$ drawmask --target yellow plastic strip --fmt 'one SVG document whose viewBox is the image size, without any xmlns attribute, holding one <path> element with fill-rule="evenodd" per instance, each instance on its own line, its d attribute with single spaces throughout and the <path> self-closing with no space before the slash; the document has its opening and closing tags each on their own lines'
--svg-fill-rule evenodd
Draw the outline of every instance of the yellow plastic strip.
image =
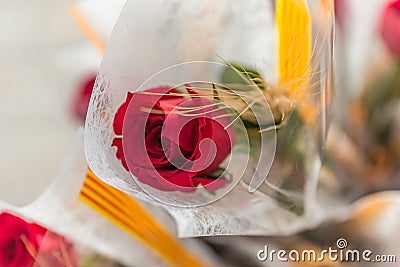
<svg viewBox="0 0 400 267">
<path fill-rule="evenodd" d="M 101 38 L 97 35 L 93 29 L 90 24 L 82 14 L 76 5 L 71 5 L 69 9 L 70 13 L 72 17 L 85 35 L 88 40 L 94 45 L 101 54 L 103 53 L 105 49 L 105 45 Z"/>
<path fill-rule="evenodd" d="M 313 115 L 311 110 L 304 109 L 309 105 L 309 99 L 311 95 L 310 88 L 312 48 L 312 21 L 308 5 L 306 0 L 277 0 L 276 9 L 276 22 L 278 30 L 278 62 L 279 84 L 281 88 L 285 88 L 288 95 L 289 99 L 300 104 L 299 108 L 303 110 L 303 117 L 307 118 Z"/>
<path fill-rule="evenodd" d="M 278 0 L 276 8 L 276 18 L 278 30 L 278 40 L 279 70 L 280 84 L 283 86 L 288 86 L 291 93 L 300 93 L 308 86 L 311 69 L 310 67 L 312 48 L 311 18 L 306 0 Z"/>
<path fill-rule="evenodd" d="M 173 266 L 185 266 L 204 267 L 206 265 L 193 255 L 162 225 L 146 210 L 138 202 L 128 195 L 100 181 L 89 169 L 84 184 L 79 195 L 79 199 L 119 227 L 124 230 L 149 248 L 163 260 Z"/>
</svg>

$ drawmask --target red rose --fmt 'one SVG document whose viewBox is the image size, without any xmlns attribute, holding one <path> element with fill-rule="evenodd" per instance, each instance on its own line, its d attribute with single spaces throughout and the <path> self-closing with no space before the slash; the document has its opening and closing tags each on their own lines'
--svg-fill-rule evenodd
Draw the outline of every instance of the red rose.
<svg viewBox="0 0 400 267">
<path fill-rule="evenodd" d="M 95 85 L 96 76 L 95 74 L 87 77 L 83 80 L 79 86 L 73 101 L 72 112 L 75 118 L 79 119 L 83 124 L 85 121 L 89 104 L 94 85 Z"/>
<path fill-rule="evenodd" d="M 121 160 L 123 166 L 130 171 L 142 182 L 164 191 L 192 191 L 200 184 L 209 190 L 215 190 L 227 184 L 223 179 L 217 179 L 207 178 L 207 174 L 217 169 L 223 160 L 228 156 L 235 141 L 233 131 L 223 129 L 228 123 L 227 119 L 215 119 L 215 117 L 225 114 L 222 110 L 216 111 L 209 107 L 193 112 L 187 116 L 183 115 L 175 110 L 188 110 L 212 104 L 212 100 L 201 98 L 188 98 L 176 95 L 177 90 L 165 87 L 148 89 L 144 92 L 128 93 L 126 100 L 118 110 L 115 116 L 113 125 L 116 136 L 112 144 L 117 147 L 116 157 Z"/>
<path fill-rule="evenodd" d="M 381 32 L 383 39 L 391 53 L 400 60 L 400 0 L 396 1 L 391 1 L 385 8 L 383 12 L 381 24 Z"/>
<path fill-rule="evenodd" d="M 73 244 L 67 241 L 64 237 L 57 234 L 51 231 L 47 231 L 40 245 L 40 249 L 38 255 L 42 262 L 46 263 L 46 266 L 57 267 L 63 267 L 78 266 L 77 261 L 77 255 L 75 250 Z"/>
<path fill-rule="evenodd" d="M 2 213 L 0 216 L 0 267 L 19 267 L 32 266 L 34 262 L 33 256 L 27 249 L 25 242 L 29 242 L 33 249 L 37 251 L 40 245 L 41 239 L 47 230 L 40 226 L 33 224 L 29 224 L 19 218 L 7 213 Z"/>
<path fill-rule="evenodd" d="M 70 244 L 66 242 L 64 238 L 36 224 L 27 222 L 19 218 L 8 213 L 2 213 L 0 216 L 0 267 L 32 267 L 36 259 L 40 258 L 42 262 L 47 264 L 46 266 L 58 267 L 65 266 L 76 266 L 76 256 Z M 56 256 L 60 256 L 63 260 L 61 249 L 64 249 L 68 254 L 69 265 L 67 265 Z"/>
</svg>

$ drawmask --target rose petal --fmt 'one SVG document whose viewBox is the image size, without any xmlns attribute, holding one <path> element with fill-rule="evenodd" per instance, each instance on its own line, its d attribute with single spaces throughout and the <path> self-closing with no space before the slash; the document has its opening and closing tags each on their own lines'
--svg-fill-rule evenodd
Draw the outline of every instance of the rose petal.
<svg viewBox="0 0 400 267">
<path fill-rule="evenodd" d="M 204 127 L 204 133 L 203 137 L 213 140 L 217 150 L 216 155 L 212 163 L 206 168 L 202 171 L 199 172 L 199 175 L 204 175 L 218 168 L 224 159 L 229 155 L 235 141 L 234 134 L 230 133 L 226 130 L 224 128 L 221 124 L 216 121 L 211 119 L 207 119 L 207 127 Z"/>
<path fill-rule="evenodd" d="M 140 181 L 154 188 L 164 191 L 185 191 L 187 192 L 194 191 L 191 175 L 188 173 L 180 171 L 175 172 L 173 171 L 161 170 L 163 177 L 157 170 L 151 169 L 152 170 L 141 168 L 136 168 L 133 171 Z M 171 175 L 170 179 L 163 176 L 168 176 Z M 177 174 L 173 176 L 172 174 Z"/>
<path fill-rule="evenodd" d="M 113 125 L 114 133 L 117 135 L 122 135 L 122 131 L 124 119 L 125 117 L 126 111 L 131 100 L 133 96 L 133 93 L 128 93 L 127 96 L 126 100 L 119 108 L 116 113 L 114 118 Z"/>
<path fill-rule="evenodd" d="M 123 149 L 122 142 L 122 138 L 115 138 L 112 143 L 112 147 L 113 146 L 117 147 L 116 157 L 120 160 L 123 166 L 127 171 L 128 169 L 128 168 L 124 154 Z"/>
<path fill-rule="evenodd" d="M 400 0 L 396 0 L 398 1 L 393 1 L 388 4 L 385 8 L 382 15 L 381 27 L 381 31 L 382 37 L 391 53 L 400 60 L 400 4 Z"/>
</svg>

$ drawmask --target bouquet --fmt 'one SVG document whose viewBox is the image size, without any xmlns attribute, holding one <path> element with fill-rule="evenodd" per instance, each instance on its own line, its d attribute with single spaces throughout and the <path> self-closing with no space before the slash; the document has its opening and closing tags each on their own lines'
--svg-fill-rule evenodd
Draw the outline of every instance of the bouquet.
<svg viewBox="0 0 400 267">
<path fill-rule="evenodd" d="M 322 209 L 316 206 L 316 191 L 328 122 L 332 83 L 333 1 L 308 1 L 304 0 L 232 2 L 222 1 L 159 1 L 128 1 L 113 31 L 104 56 L 91 99 L 85 129 L 85 152 L 90 167 L 101 180 L 137 198 L 166 210 L 176 221 L 179 236 L 191 236 L 221 234 L 244 234 L 290 232 L 318 223 Z"/>
</svg>

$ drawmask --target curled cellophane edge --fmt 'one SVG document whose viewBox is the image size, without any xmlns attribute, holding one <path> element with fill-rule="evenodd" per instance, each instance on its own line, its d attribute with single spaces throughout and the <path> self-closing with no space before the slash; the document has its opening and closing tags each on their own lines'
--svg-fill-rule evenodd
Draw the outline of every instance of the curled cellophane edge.
<svg viewBox="0 0 400 267">
<path fill-rule="evenodd" d="M 26 220 L 34 222 L 43 226 L 50 230 L 62 235 L 72 241 L 77 248 L 83 249 L 83 251 L 92 251 L 128 265 L 133 265 L 138 263 L 149 264 L 148 266 L 168 266 L 138 241 L 132 238 L 123 231 L 86 205 L 78 200 L 78 196 L 85 178 L 87 167 L 83 151 L 83 130 L 81 129 L 77 135 L 75 144 L 73 146 L 58 174 L 45 192 L 34 201 L 26 206 L 17 207 L 0 202 L 0 210 L 10 212 Z M 133 248 L 139 252 L 134 254 L 130 253 Z"/>
<path fill-rule="evenodd" d="M 42 226 L 47 229 L 63 236 L 73 243 L 78 252 L 79 259 L 83 261 L 97 254 L 114 260 L 127 266 L 178 266 L 176 262 L 182 261 L 182 254 L 189 254 L 197 258 L 199 264 L 194 266 L 221 266 L 214 253 L 207 248 L 201 243 L 193 239 L 177 240 L 172 242 L 161 238 L 155 241 L 159 247 L 154 249 L 146 244 L 147 240 L 140 239 L 120 227 L 107 217 L 80 200 L 79 196 L 82 191 L 88 169 L 84 156 L 83 145 L 83 129 L 79 129 L 76 139 L 59 172 L 46 191 L 31 203 L 25 206 L 17 207 L 0 200 L 0 213 L 7 212 L 19 217 L 29 222 L 33 222 Z M 167 235 L 174 239 L 176 230 L 174 222 L 166 212 L 158 207 L 138 201 L 137 204 L 146 212 L 150 212 L 152 216 L 151 220 L 163 228 Z M 174 265 L 168 260 L 160 247 L 178 245 L 182 250 L 179 256 L 172 254 L 177 259 Z M 135 226 L 143 230 L 143 222 L 139 220 Z M 157 233 L 156 226 L 149 230 Z M 150 239 L 149 231 L 144 233 Z"/>
</svg>

